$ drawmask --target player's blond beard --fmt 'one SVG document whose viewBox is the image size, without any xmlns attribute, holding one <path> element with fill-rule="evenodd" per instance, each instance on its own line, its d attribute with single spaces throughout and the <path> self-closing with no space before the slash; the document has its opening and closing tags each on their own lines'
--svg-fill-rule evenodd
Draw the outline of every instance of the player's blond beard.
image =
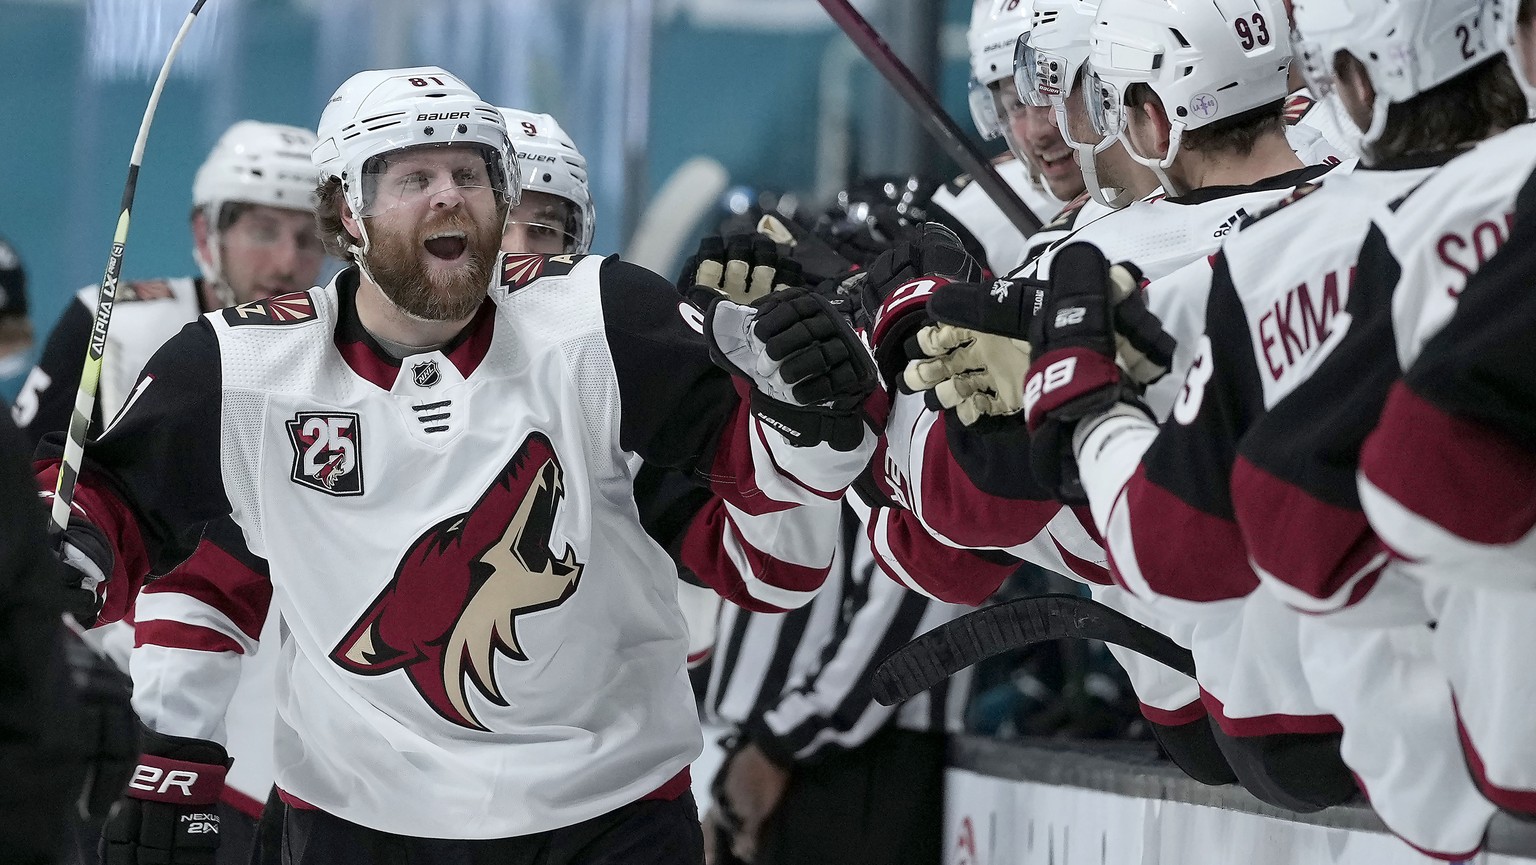
<svg viewBox="0 0 1536 865">
<path fill-rule="evenodd" d="M 487 293 L 501 238 L 499 233 L 479 226 L 466 212 L 461 211 L 450 217 L 427 221 L 413 234 L 383 232 L 370 225 L 371 248 L 366 258 L 368 272 L 388 299 L 409 316 L 428 321 L 455 321 L 467 318 L 479 307 Z M 468 255 L 466 264 L 455 271 L 444 273 L 430 270 L 422 259 L 422 242 L 433 233 L 449 230 L 464 230 Z"/>
</svg>

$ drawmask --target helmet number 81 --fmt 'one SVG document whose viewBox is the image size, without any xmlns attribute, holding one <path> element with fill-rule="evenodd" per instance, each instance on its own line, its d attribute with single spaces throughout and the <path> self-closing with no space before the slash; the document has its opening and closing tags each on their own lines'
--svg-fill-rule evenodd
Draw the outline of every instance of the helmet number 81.
<svg viewBox="0 0 1536 865">
<path fill-rule="evenodd" d="M 1234 18 L 1234 27 L 1244 51 L 1249 51 L 1258 46 L 1268 46 L 1271 42 L 1271 34 L 1263 15 L 1255 12 L 1252 16 Z"/>
<path fill-rule="evenodd" d="M 412 77 L 408 79 L 410 84 L 417 87 L 427 87 L 433 84 L 440 86 L 444 86 L 444 84 L 438 76 L 430 76 L 425 78 L 421 77 Z"/>
</svg>

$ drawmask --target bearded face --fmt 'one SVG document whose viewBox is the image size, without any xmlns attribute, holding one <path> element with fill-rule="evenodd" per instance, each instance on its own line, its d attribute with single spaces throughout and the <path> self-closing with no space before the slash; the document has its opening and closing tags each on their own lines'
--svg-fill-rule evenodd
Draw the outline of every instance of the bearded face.
<svg viewBox="0 0 1536 865">
<path fill-rule="evenodd" d="M 472 148 L 450 147 L 409 151 L 391 160 L 375 180 L 366 224 L 370 249 L 363 259 L 369 273 L 386 297 L 408 316 L 429 321 L 455 321 L 471 316 L 486 296 L 500 244 L 505 200 L 491 187 L 483 157 Z"/>
</svg>

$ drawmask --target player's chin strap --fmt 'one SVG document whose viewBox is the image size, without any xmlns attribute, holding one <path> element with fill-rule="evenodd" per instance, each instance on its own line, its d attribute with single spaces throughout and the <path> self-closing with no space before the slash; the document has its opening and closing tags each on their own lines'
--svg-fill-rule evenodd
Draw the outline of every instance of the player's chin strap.
<svg viewBox="0 0 1536 865">
<path fill-rule="evenodd" d="M 1126 132 L 1122 130 L 1120 140 L 1128 153 L 1136 160 L 1153 171 L 1167 196 L 1176 197 L 1188 191 L 1172 181 L 1166 170 L 1174 163 L 1181 149 L 1183 125 L 1176 123 L 1170 126 L 1168 153 L 1162 158 L 1144 156 L 1137 150 Z"/>
<path fill-rule="evenodd" d="M 213 294 L 217 308 L 233 306 L 236 300 L 232 289 L 222 275 L 221 233 L 218 228 L 219 211 L 223 209 L 221 204 L 203 210 L 206 229 L 206 245 L 209 255 L 205 258 L 195 246 L 194 258 L 201 272 L 204 282 Z"/>
</svg>

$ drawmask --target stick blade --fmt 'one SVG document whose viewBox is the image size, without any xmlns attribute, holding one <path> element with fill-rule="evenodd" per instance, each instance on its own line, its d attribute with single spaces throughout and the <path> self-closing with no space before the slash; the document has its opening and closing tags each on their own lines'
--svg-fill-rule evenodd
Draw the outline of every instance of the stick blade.
<svg viewBox="0 0 1536 865">
<path fill-rule="evenodd" d="M 1008 651 L 1062 638 L 1096 639 L 1128 648 L 1192 677 L 1195 670 L 1192 655 L 1175 641 L 1147 626 L 1090 599 L 1074 595 L 1051 594 L 1010 601 L 969 613 L 927 632 L 889 655 L 874 672 L 871 684 L 874 697 L 882 705 L 891 706 L 915 696 L 965 668 Z"/>
</svg>

